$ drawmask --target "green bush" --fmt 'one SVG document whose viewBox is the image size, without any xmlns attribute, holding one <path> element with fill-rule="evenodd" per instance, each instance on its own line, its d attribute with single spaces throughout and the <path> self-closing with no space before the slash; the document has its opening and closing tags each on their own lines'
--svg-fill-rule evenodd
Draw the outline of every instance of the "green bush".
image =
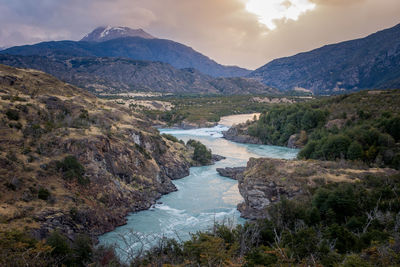
<svg viewBox="0 0 400 267">
<path fill-rule="evenodd" d="M 362 159 L 363 155 L 363 149 L 360 143 L 356 141 L 353 141 L 348 148 L 347 154 L 347 158 L 351 160 L 353 160 Z"/>
<path fill-rule="evenodd" d="M 346 153 L 351 142 L 350 138 L 346 136 L 342 135 L 332 135 L 334 136 L 329 136 L 322 146 L 322 151 L 325 159 L 332 160 L 338 159 L 346 157 Z"/>
<path fill-rule="evenodd" d="M 53 248 L 52 253 L 53 257 L 54 256 L 66 257 L 71 251 L 71 249 L 68 241 L 66 237 L 62 235 L 59 231 L 54 231 L 47 239 L 46 243 Z"/>
<path fill-rule="evenodd" d="M 48 200 L 50 198 L 51 194 L 47 189 L 41 187 L 40 189 L 39 187 L 38 194 L 38 198 L 42 200 Z"/>
<path fill-rule="evenodd" d="M 164 134 L 166 133 L 162 134 L 162 136 L 168 140 L 172 141 L 173 142 L 179 142 L 179 140 L 174 136 L 170 134 Z"/>
<path fill-rule="evenodd" d="M 61 170 L 63 174 L 64 179 L 71 181 L 75 178 L 77 180 L 79 184 L 85 185 L 91 182 L 88 178 L 84 177 L 85 171 L 84 167 L 81 165 L 75 156 L 66 156 L 61 162 L 57 162 L 56 167 L 57 165 L 57 169 Z"/>
<path fill-rule="evenodd" d="M 203 144 L 201 142 L 190 139 L 186 144 L 194 148 L 194 152 L 193 159 L 203 165 L 210 164 L 212 159 L 212 155 L 211 150 L 207 149 L 207 147 Z"/>
<path fill-rule="evenodd" d="M 7 116 L 9 120 L 13 120 L 18 121 L 20 117 L 19 115 L 19 111 L 14 109 L 8 109 L 6 112 L 6 116 Z"/>
</svg>

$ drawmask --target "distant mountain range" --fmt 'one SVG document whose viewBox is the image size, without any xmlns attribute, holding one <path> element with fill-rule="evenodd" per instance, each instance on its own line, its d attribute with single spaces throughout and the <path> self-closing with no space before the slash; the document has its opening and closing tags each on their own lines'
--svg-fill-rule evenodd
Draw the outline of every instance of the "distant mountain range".
<svg viewBox="0 0 400 267">
<path fill-rule="evenodd" d="M 270 86 L 285 90 L 290 90 L 298 87 L 312 90 L 316 94 L 330 94 L 367 89 L 387 89 L 400 88 L 400 24 L 392 28 L 381 31 L 364 38 L 325 46 L 315 50 L 289 57 L 277 59 L 254 71 L 248 77 L 255 78 Z"/>
<path fill-rule="evenodd" d="M 365 38 L 329 45 L 307 52 L 288 57 L 277 59 L 252 72 L 235 66 L 223 66 L 189 47 L 171 40 L 159 39 L 140 29 L 132 29 L 125 27 L 100 27 L 88 34 L 80 41 L 55 41 L 8 48 L 0 52 L 9 55 L 1 57 L 0 63 L 20 67 L 35 68 L 49 73 L 63 80 L 93 91 L 116 92 L 135 90 L 186 93 L 222 93 L 226 94 L 272 92 L 271 87 L 286 91 L 295 89 L 300 90 L 309 90 L 318 95 L 328 95 L 368 89 L 383 89 L 400 88 L 400 25 L 378 32 Z M 222 79 L 228 77 L 248 77 L 233 79 Z"/>
<path fill-rule="evenodd" d="M 278 90 L 269 87 L 254 79 L 238 77 L 234 78 L 216 78 L 202 73 L 192 68 L 184 69 L 177 69 L 166 63 L 134 60 L 117 58 L 77 57 L 61 56 L 20 56 L 0 54 L 0 64 L 21 68 L 30 68 L 40 70 L 50 74 L 64 81 L 88 90 L 95 93 L 117 93 L 137 91 L 158 92 L 182 94 L 186 93 L 209 94 L 279 94 Z"/>
<path fill-rule="evenodd" d="M 170 40 L 158 39 L 140 29 L 136 30 L 123 27 L 100 27 L 91 32 L 80 41 L 62 41 L 44 42 L 33 45 L 28 45 L 9 48 L 1 52 L 13 55 L 33 56 L 32 55 L 55 57 L 53 56 L 88 57 L 107 57 L 124 58 L 137 60 L 156 61 L 167 63 L 178 69 L 187 68 L 193 68 L 205 74 L 215 77 L 237 77 L 244 76 L 250 73 L 249 70 L 234 66 L 224 66 L 216 62 L 187 46 Z"/>
</svg>

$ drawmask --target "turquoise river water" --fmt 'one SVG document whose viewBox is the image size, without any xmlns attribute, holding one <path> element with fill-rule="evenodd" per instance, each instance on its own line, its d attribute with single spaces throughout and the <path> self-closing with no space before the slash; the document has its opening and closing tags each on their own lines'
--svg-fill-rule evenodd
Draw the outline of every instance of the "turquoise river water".
<svg viewBox="0 0 400 267">
<path fill-rule="evenodd" d="M 219 125 L 215 127 L 190 130 L 160 129 L 161 133 L 171 134 L 185 141 L 192 139 L 198 140 L 211 149 L 214 154 L 218 154 L 226 157 L 226 159 L 218 162 L 214 165 L 202 167 L 191 167 L 190 175 L 182 179 L 173 181 L 178 190 L 162 197 L 157 204 L 148 210 L 129 214 L 126 225 L 117 228 L 113 231 L 99 237 L 100 245 L 113 245 L 122 258 L 129 258 L 133 255 L 132 251 L 140 251 L 154 245 L 160 237 L 171 237 L 184 240 L 190 237 L 190 233 L 210 229 L 215 221 L 235 224 L 244 222 L 236 208 L 237 204 L 243 201 L 237 186 L 237 181 L 228 178 L 222 177 L 216 172 L 216 168 L 245 166 L 250 157 L 264 157 L 290 159 L 296 157 L 298 150 L 282 147 L 262 145 L 242 144 L 231 142 L 222 138 L 221 132 L 228 129 L 228 126 Z"/>
</svg>

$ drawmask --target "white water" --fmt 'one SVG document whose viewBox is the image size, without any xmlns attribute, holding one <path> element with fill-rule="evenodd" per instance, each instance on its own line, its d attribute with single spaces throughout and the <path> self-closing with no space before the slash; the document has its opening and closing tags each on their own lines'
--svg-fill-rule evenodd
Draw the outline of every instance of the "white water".
<svg viewBox="0 0 400 267">
<path fill-rule="evenodd" d="M 182 179 L 173 181 L 179 191 L 163 196 L 159 201 L 163 204 L 157 204 L 149 210 L 129 214 L 127 224 L 99 237 L 100 245 L 115 245 L 119 254 L 122 258 L 126 257 L 124 251 L 138 250 L 144 248 L 148 248 L 156 242 L 157 238 L 164 236 L 185 240 L 189 238 L 191 233 L 209 229 L 216 222 L 227 222 L 235 224 L 244 222 L 235 206 L 243 200 L 237 188 L 237 181 L 228 178 L 222 177 L 216 172 L 216 168 L 245 166 L 250 157 L 266 157 L 290 159 L 296 157 L 298 150 L 274 146 L 233 143 L 222 138 L 222 131 L 227 130 L 227 126 L 219 125 L 215 127 L 189 130 L 160 129 L 161 133 L 171 134 L 182 140 L 196 139 L 212 149 L 213 153 L 225 156 L 226 159 L 216 163 L 215 165 L 202 167 L 194 167 L 190 169 L 190 175 Z"/>
</svg>

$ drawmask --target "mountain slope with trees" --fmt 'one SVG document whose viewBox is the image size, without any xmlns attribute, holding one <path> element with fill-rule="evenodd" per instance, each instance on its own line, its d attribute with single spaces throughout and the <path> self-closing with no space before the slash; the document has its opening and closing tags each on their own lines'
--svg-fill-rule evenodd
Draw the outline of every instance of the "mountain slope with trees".
<svg viewBox="0 0 400 267">
<path fill-rule="evenodd" d="M 376 33 L 364 38 L 325 46 L 311 51 L 298 54 L 294 56 L 282 58 L 274 60 L 251 73 L 249 77 L 256 78 L 268 85 L 283 90 L 290 90 L 297 87 L 309 89 L 318 95 L 334 94 L 365 89 L 391 89 L 400 88 L 400 24 L 393 27 Z"/>
<path fill-rule="evenodd" d="M 400 90 L 393 90 L 389 91 L 366 91 L 345 95 L 318 99 L 304 103 L 298 103 L 290 105 L 278 105 L 263 113 L 256 122 L 251 122 L 234 127 L 236 133 L 258 138 L 261 143 L 268 144 L 302 148 L 298 157 L 308 159 L 333 160 L 339 159 L 358 160 L 374 166 L 382 167 L 387 166 L 400 169 L 400 105 Z"/>
<path fill-rule="evenodd" d="M 8 65 L 20 68 L 30 68 L 40 70 L 55 76 L 64 81 L 86 89 L 94 93 L 112 93 L 135 92 L 139 91 L 144 92 L 156 92 L 182 94 L 188 93 L 197 94 L 222 94 L 226 95 L 239 94 L 279 94 L 278 90 L 269 87 L 256 80 L 248 78 L 215 78 L 204 74 L 194 69 L 177 69 L 167 63 L 115 58 L 77 57 L 58 56 L 54 57 L 34 56 L 24 56 L 6 55 L 0 54 L 0 64 Z"/>
</svg>

